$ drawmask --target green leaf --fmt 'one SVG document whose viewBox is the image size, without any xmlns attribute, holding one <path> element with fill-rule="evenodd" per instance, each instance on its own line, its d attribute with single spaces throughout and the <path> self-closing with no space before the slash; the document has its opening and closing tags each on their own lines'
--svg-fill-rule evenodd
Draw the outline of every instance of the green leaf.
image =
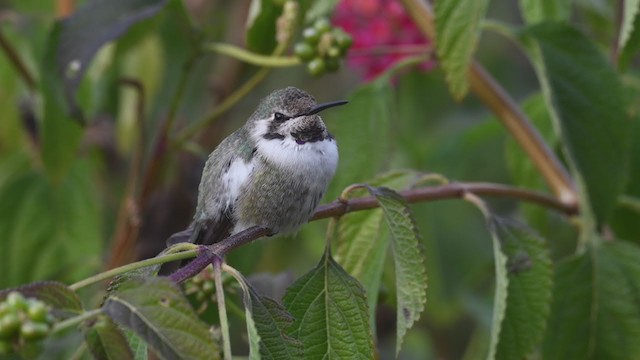
<svg viewBox="0 0 640 360">
<path fill-rule="evenodd" d="M 325 252 L 319 263 L 315 268 L 292 284 L 287 291 L 283 299 L 285 306 L 294 317 L 295 321 L 289 331 L 292 336 L 303 343 L 304 351 L 304 359 L 332 359 L 336 358 L 353 359 L 372 359 L 374 355 L 373 339 L 369 322 L 369 316 L 364 291 L 359 283 L 341 268 L 339 264 L 334 261 L 329 252 Z"/>
<path fill-rule="evenodd" d="M 67 281 L 76 281 L 93 273 L 100 265 L 98 254 L 102 248 L 99 203 L 95 197 L 95 191 L 86 162 L 80 162 L 75 164 L 70 173 L 58 183 L 53 183 L 40 172 L 29 171 L 13 178 L 0 189 L 0 216 L 4 221 L 0 223 L 1 268 L 0 279 L 2 286 L 10 286 L 41 279 L 55 279 Z"/>
<path fill-rule="evenodd" d="M 389 158 L 391 139 L 390 133 L 391 127 L 393 93 L 387 81 L 378 80 L 359 88 L 349 98 L 349 104 L 339 111 L 339 118 L 334 118 L 335 114 L 329 112 L 323 116 L 331 132 L 337 140 L 340 151 L 340 160 L 336 174 L 329 191 L 325 198 L 335 198 L 348 185 L 361 182 L 365 179 L 370 179 L 379 174 Z M 371 146 L 373 140 L 377 146 Z"/>
<path fill-rule="evenodd" d="M 286 334 L 286 329 L 290 327 L 294 320 L 291 314 L 281 305 L 274 300 L 260 295 L 239 272 L 234 271 L 230 272 L 240 284 L 243 290 L 243 299 L 247 324 L 250 348 L 249 359 L 299 359 L 303 357 L 303 352 L 302 343 Z"/>
<path fill-rule="evenodd" d="M 435 4 L 436 47 L 438 58 L 446 75 L 450 91 L 454 98 L 459 100 L 463 98 L 468 90 L 467 76 L 480 35 L 480 24 L 484 18 L 488 4 L 488 0 L 467 1 L 463 0 L 439 0 Z"/>
<path fill-rule="evenodd" d="M 532 53 L 535 68 L 554 121 L 559 129 L 569 158 L 578 174 L 587 197 L 587 201 L 599 224 L 606 221 L 614 206 L 617 198 L 623 189 L 626 178 L 630 146 L 629 133 L 630 120 L 626 112 L 625 96 L 618 75 L 592 42 L 576 29 L 561 23 L 545 23 L 529 28 L 523 32 L 524 39 Z"/>
<path fill-rule="evenodd" d="M 134 355 L 134 360 L 148 360 L 148 347 L 146 343 L 138 336 L 134 332 L 130 330 L 125 330 L 126 337 L 129 345 Z"/>
<path fill-rule="evenodd" d="M 53 281 L 42 281 L 0 291 L 0 301 L 5 299 L 7 294 L 16 290 L 28 298 L 36 298 L 52 307 L 54 313 L 62 318 L 82 313 L 83 309 L 81 302 L 75 292 L 68 288 L 65 284 Z"/>
<path fill-rule="evenodd" d="M 122 330 L 106 316 L 101 316 L 88 323 L 84 330 L 85 340 L 90 351 L 94 358 L 98 360 L 121 360 L 134 359 L 133 353 Z"/>
<path fill-rule="evenodd" d="M 98 50 L 107 43 L 121 36 L 133 25 L 155 15 L 169 0 L 94 0 L 86 3 L 60 24 L 59 42 L 56 51 L 56 69 L 64 84 L 64 92 L 72 118 L 82 119 L 82 113 L 76 102 L 75 93 L 88 66 Z"/>
<path fill-rule="evenodd" d="M 71 121 L 66 110 L 62 75 L 56 71 L 57 57 L 57 50 L 60 45 L 61 24 L 56 23 L 50 33 L 40 69 L 42 79 L 39 84 L 43 100 L 42 150 L 42 158 L 49 177 L 54 181 L 60 181 L 67 174 L 75 159 L 77 150 L 82 134 L 82 129 L 79 123 Z"/>
<path fill-rule="evenodd" d="M 626 69 L 629 65 L 640 48 L 640 16 L 636 15 L 632 30 L 626 43 L 620 54 L 619 63 L 619 67 L 622 69 Z"/>
<path fill-rule="evenodd" d="M 364 211 L 351 213 L 341 218 L 338 224 L 337 238 L 334 242 L 336 247 L 335 259 L 350 274 L 359 280 L 366 291 L 372 326 L 375 326 L 375 310 L 377 305 L 379 288 L 388 247 L 388 237 L 382 226 L 384 215 L 382 209 L 375 209 L 368 211 Z M 394 171 L 377 177 L 368 183 L 374 186 L 386 186 L 396 189 L 405 189 L 417 175 L 414 171 Z"/>
<path fill-rule="evenodd" d="M 318 0 L 314 1 L 306 14 L 306 18 L 305 19 L 307 23 L 309 23 L 321 17 L 326 16 L 331 13 L 339 2 L 339 0 Z"/>
<path fill-rule="evenodd" d="M 277 18 L 282 14 L 282 8 L 275 4 L 275 0 L 252 0 L 246 26 L 247 30 L 246 35 L 247 46 L 252 51 L 265 54 L 270 53 L 274 50 L 277 44 L 276 35 L 276 24 Z"/>
<path fill-rule="evenodd" d="M 634 30 L 635 22 L 636 19 L 640 10 L 640 0 L 626 0 L 622 3 L 623 9 L 623 15 L 622 22 L 619 33 L 618 44 L 618 49 L 623 49 L 626 45 L 630 38 Z"/>
<path fill-rule="evenodd" d="M 640 336 L 640 301 L 640 248 L 628 243 L 618 241 L 589 248 L 586 252 L 561 263 L 557 268 L 550 317 L 543 348 L 543 359 L 634 359 L 640 357 L 640 344 L 637 340 Z"/>
<path fill-rule="evenodd" d="M 566 20 L 569 18 L 571 10 L 571 0 L 520 0 L 519 3 L 522 15 L 527 24 L 533 24 L 549 20 Z"/>
<path fill-rule="evenodd" d="M 378 188 L 369 188 L 370 192 L 376 197 L 384 213 L 391 236 L 391 245 L 395 267 L 397 302 L 397 327 L 396 356 L 400 351 L 406 332 L 419 318 L 424 308 L 426 301 L 427 278 L 423 252 L 420 246 L 420 236 L 411 211 L 402 197 L 397 193 L 387 188 L 380 187 Z"/>
<path fill-rule="evenodd" d="M 523 225 L 490 216 L 488 220 L 489 229 L 492 234 L 496 261 L 496 290 L 491 344 L 489 358 L 504 359 L 520 359 L 527 358 L 542 338 L 545 328 L 551 302 L 552 274 L 551 261 L 544 241 Z"/>
<path fill-rule="evenodd" d="M 116 322 L 132 330 L 139 336 L 144 339 L 153 350 L 162 357 L 167 359 L 182 358 L 207 358 L 212 359 L 219 358 L 220 350 L 211 335 L 206 324 L 199 320 L 197 316 L 180 290 L 172 281 L 166 278 L 159 277 L 149 279 L 145 281 L 133 280 L 125 286 L 121 286 L 121 290 L 107 298 L 103 307 L 104 311 Z"/>
</svg>

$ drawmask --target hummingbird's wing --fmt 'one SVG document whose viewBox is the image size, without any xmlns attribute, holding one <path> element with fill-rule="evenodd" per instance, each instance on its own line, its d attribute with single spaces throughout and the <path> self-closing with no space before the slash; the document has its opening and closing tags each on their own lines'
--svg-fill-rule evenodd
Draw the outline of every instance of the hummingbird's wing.
<svg viewBox="0 0 640 360">
<path fill-rule="evenodd" d="M 197 209 L 192 226 L 191 243 L 208 245 L 222 240 L 230 235 L 235 225 L 234 208 L 236 200 L 249 180 L 254 167 L 253 160 L 256 149 L 247 142 L 248 136 L 245 129 L 241 128 L 227 138 L 211 153 L 203 171 L 202 179 L 200 184 Z"/>
</svg>

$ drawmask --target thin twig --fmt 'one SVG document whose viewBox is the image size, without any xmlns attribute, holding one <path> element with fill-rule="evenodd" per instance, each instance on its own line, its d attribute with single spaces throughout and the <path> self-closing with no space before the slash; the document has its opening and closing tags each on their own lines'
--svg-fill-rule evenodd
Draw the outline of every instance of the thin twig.
<svg viewBox="0 0 640 360">
<path fill-rule="evenodd" d="M 26 65 L 22 60 L 16 50 L 4 35 L 0 27 L 0 47 L 7 56 L 9 61 L 20 75 L 23 80 L 29 89 L 29 90 L 34 91 L 37 85 L 35 80 L 33 76 L 30 72 Z"/>
<path fill-rule="evenodd" d="M 208 43 L 203 46 L 203 51 L 212 52 L 229 56 L 249 64 L 266 67 L 288 67 L 300 65 L 301 61 L 297 57 L 291 56 L 277 56 L 258 54 L 237 46 L 225 43 Z"/>
<path fill-rule="evenodd" d="M 216 295 L 220 324 L 220 328 L 222 332 L 223 344 L 223 356 L 225 360 L 231 360 L 232 358 L 230 336 L 225 302 L 224 289 L 222 282 L 222 276 L 221 267 L 224 261 L 220 258 L 216 256 L 213 260 L 214 275 L 214 279 L 216 291 Z"/>
</svg>

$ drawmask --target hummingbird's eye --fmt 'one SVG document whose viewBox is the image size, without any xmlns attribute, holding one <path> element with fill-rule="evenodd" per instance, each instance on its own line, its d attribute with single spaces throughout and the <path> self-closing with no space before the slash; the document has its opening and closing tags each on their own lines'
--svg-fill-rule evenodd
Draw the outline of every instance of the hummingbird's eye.
<svg viewBox="0 0 640 360">
<path fill-rule="evenodd" d="M 290 119 L 290 117 L 278 112 L 277 111 L 274 115 L 274 120 L 278 122 L 283 122 L 289 119 Z"/>
</svg>

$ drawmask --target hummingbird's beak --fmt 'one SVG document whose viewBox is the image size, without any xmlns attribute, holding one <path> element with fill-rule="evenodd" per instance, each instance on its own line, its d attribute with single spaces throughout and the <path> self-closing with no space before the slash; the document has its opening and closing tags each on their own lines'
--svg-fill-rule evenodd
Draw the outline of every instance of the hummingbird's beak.
<svg viewBox="0 0 640 360">
<path fill-rule="evenodd" d="M 303 114 L 301 114 L 298 116 L 313 115 L 319 113 L 319 112 L 331 107 L 340 106 L 348 103 L 348 101 L 344 100 L 338 100 L 340 101 L 335 101 L 318 104 L 307 112 Z"/>
</svg>

